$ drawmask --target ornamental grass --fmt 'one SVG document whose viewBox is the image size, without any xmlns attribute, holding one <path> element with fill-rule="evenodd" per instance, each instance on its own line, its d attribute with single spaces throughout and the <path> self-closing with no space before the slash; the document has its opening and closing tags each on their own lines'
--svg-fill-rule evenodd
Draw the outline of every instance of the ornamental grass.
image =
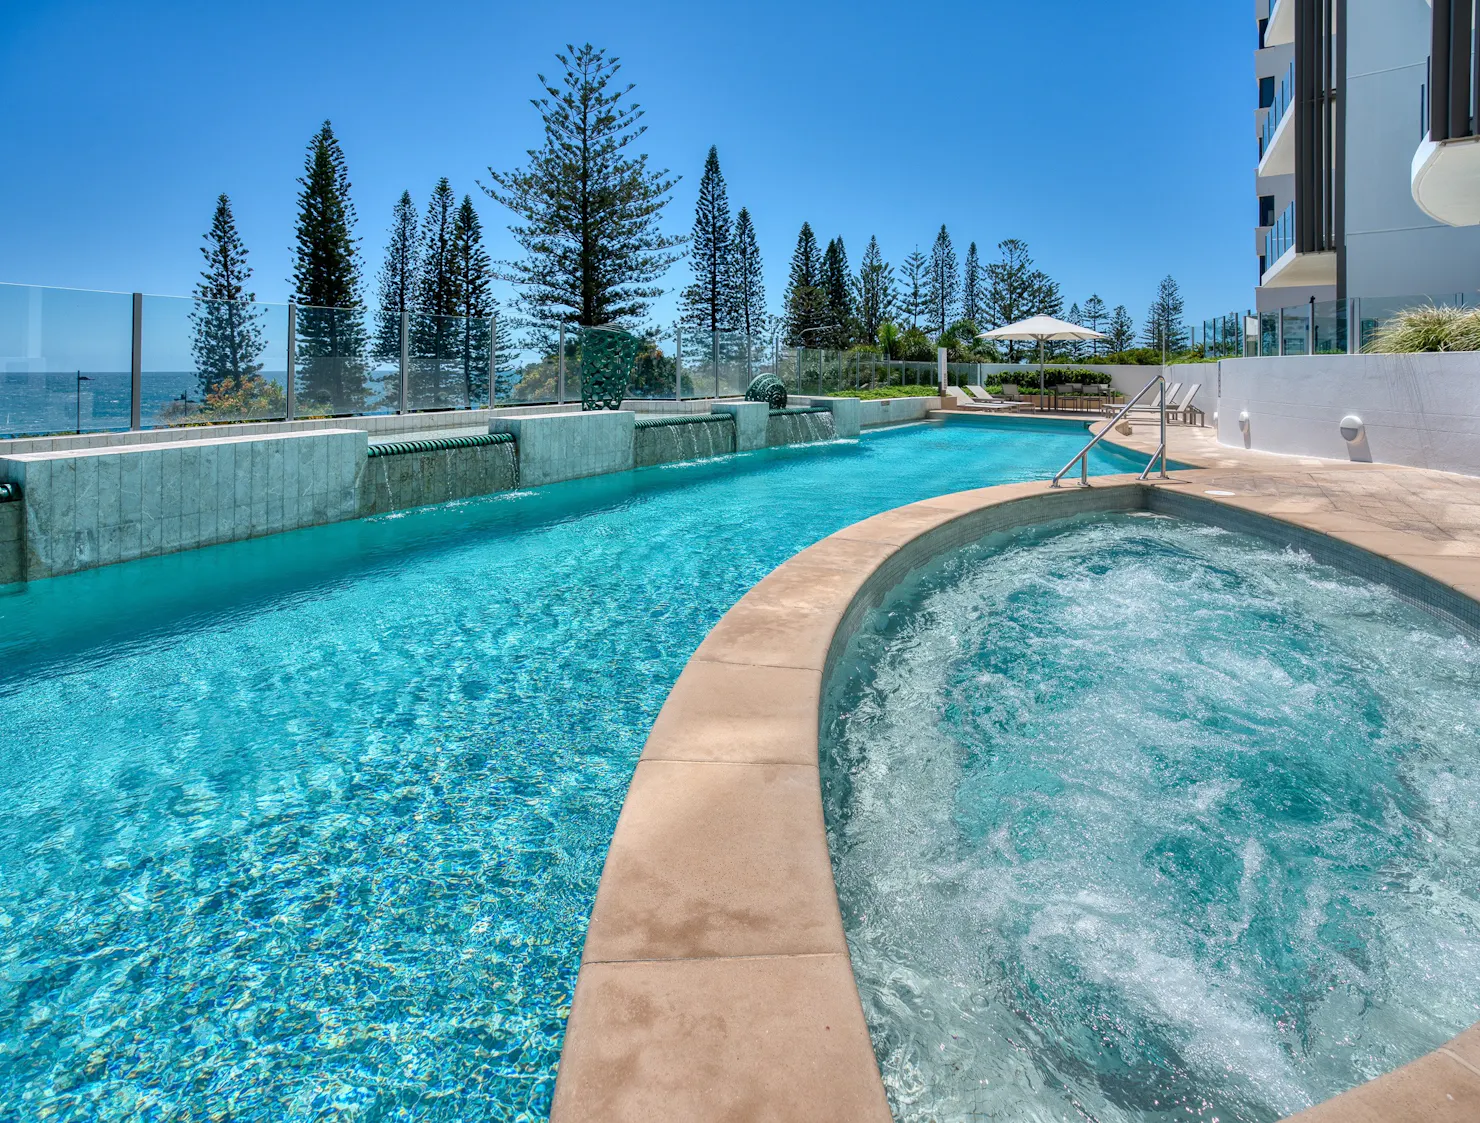
<svg viewBox="0 0 1480 1123">
<path fill-rule="evenodd" d="M 1465 309 L 1446 306 L 1421 306 L 1402 311 L 1379 327 L 1373 340 L 1364 350 L 1368 353 L 1406 353 L 1472 351 L 1480 350 L 1480 309 Z"/>
</svg>

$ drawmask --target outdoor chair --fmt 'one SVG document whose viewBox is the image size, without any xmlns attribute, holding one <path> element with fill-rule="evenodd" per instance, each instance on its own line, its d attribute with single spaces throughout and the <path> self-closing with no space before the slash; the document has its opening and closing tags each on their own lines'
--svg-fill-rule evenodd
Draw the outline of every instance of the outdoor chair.
<svg viewBox="0 0 1480 1123">
<path fill-rule="evenodd" d="M 1160 413 L 1160 400 L 1159 395 L 1153 393 L 1150 397 L 1143 400 L 1130 410 L 1128 417 L 1135 418 L 1158 417 Z M 1173 414 L 1178 394 L 1182 388 L 1183 383 L 1167 384 L 1165 398 L 1169 418 Z"/>
<path fill-rule="evenodd" d="M 1204 412 L 1192 404 L 1200 388 L 1200 384 L 1191 384 L 1183 393 L 1176 405 L 1169 405 L 1169 415 L 1175 416 L 1183 424 L 1193 424 L 1193 417 L 1197 418 L 1195 423 L 1200 427 L 1204 424 Z"/>
<path fill-rule="evenodd" d="M 1017 408 L 1025 403 L 1017 402 L 1011 402 L 995 396 L 982 387 L 968 385 L 963 387 L 969 395 L 979 403 L 983 403 L 999 409 L 1010 409 Z"/>
<path fill-rule="evenodd" d="M 1018 408 L 1016 403 L 976 400 L 965 391 L 958 387 L 947 387 L 947 393 L 956 406 L 973 411 L 1004 411 Z"/>
</svg>

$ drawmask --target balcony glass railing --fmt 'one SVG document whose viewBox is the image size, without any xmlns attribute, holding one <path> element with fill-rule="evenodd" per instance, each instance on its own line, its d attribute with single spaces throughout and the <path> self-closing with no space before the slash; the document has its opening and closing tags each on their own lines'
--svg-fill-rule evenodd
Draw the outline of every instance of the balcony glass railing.
<svg viewBox="0 0 1480 1123">
<path fill-rule="evenodd" d="M 1295 243 L 1295 207 L 1292 202 L 1274 223 L 1266 237 L 1266 270 L 1272 267 Z"/>
<path fill-rule="evenodd" d="M 1470 309 L 1480 307 L 1480 293 L 1469 292 L 1421 296 L 1375 297 L 1354 298 L 1340 301 L 1311 302 L 1259 313 L 1257 352 L 1261 356 L 1350 354 L 1365 352 L 1372 348 L 1380 333 L 1409 312 L 1439 308 Z"/>
<path fill-rule="evenodd" d="M 1287 74 L 1281 83 L 1269 108 L 1260 137 L 1259 156 L 1261 161 L 1268 150 L 1279 127 L 1293 100 L 1294 84 L 1294 66 L 1293 61 Z"/>
</svg>

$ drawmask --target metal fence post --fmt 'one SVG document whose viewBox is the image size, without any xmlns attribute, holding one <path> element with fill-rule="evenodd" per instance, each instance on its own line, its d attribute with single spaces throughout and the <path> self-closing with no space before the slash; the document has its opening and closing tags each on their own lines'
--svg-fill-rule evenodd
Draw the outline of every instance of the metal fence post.
<svg viewBox="0 0 1480 1123">
<path fill-rule="evenodd" d="M 489 382 L 488 391 L 488 409 L 494 409 L 496 402 L 497 346 L 497 312 L 490 315 L 490 355 L 488 375 Z"/>
<path fill-rule="evenodd" d="M 1284 357 L 1286 353 L 1285 340 L 1285 311 L 1282 306 L 1278 311 L 1277 329 L 1278 335 L 1278 342 L 1277 353 L 1280 357 Z"/>
<path fill-rule="evenodd" d="M 561 324 L 559 328 L 558 343 L 559 352 L 558 363 L 557 392 L 557 404 L 564 404 L 566 393 L 566 338 L 565 325 Z"/>
<path fill-rule="evenodd" d="M 680 323 L 675 322 L 674 326 L 675 338 L 675 401 L 683 402 L 682 388 L 682 331 Z"/>
<path fill-rule="evenodd" d="M 297 305 L 290 302 L 288 306 L 287 337 L 287 365 L 285 379 L 285 420 L 290 421 L 295 420 L 296 412 L 296 333 Z"/>
<path fill-rule="evenodd" d="M 803 360 L 804 348 L 799 346 L 797 349 L 796 366 L 797 378 L 797 393 L 801 393 L 802 389 L 803 369 Z"/>
<path fill-rule="evenodd" d="M 715 399 L 720 398 L 720 371 L 719 348 L 719 333 L 717 329 L 712 329 L 712 361 L 714 373 Z"/>
<path fill-rule="evenodd" d="M 949 383 L 948 352 L 946 348 L 938 348 L 938 364 L 939 384 L 942 398 L 950 397 L 947 392 Z"/>
<path fill-rule="evenodd" d="M 1361 337 L 1360 298 L 1354 297 L 1348 299 L 1348 354 L 1356 355 L 1361 353 Z"/>
<path fill-rule="evenodd" d="M 132 297 L 131 379 L 130 416 L 130 429 L 136 431 L 141 430 L 142 382 L 142 340 L 143 294 L 133 292 Z"/>
<path fill-rule="evenodd" d="M 400 361 L 399 366 L 400 404 L 397 412 L 403 414 L 409 411 L 409 311 L 404 309 L 401 313 L 400 334 Z"/>
<path fill-rule="evenodd" d="M 1314 355 L 1316 351 L 1315 329 L 1316 325 L 1316 302 L 1314 296 L 1309 299 L 1307 318 L 1307 355 Z"/>
</svg>

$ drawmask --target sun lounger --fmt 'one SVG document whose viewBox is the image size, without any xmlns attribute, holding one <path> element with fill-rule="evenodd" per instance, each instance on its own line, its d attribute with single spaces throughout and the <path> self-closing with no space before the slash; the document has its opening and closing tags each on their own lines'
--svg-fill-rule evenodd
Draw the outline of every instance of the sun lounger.
<svg viewBox="0 0 1480 1123">
<path fill-rule="evenodd" d="M 970 410 L 1007 411 L 1019 408 L 1025 403 L 1016 403 L 999 400 L 976 387 L 968 387 L 964 389 L 957 387 L 948 387 L 947 392 L 957 406 Z"/>
<path fill-rule="evenodd" d="M 1201 384 L 1180 384 L 1168 384 L 1166 392 L 1166 407 L 1168 420 L 1184 424 L 1203 424 L 1204 412 L 1191 404 L 1201 388 Z M 1148 399 L 1144 400 L 1130 411 L 1127 418 L 1141 420 L 1159 420 L 1160 403 L 1158 395 L 1153 395 Z"/>
<path fill-rule="evenodd" d="M 1196 417 L 1196 425 L 1202 426 L 1204 422 L 1204 412 L 1192 404 L 1200 388 L 1200 384 L 1192 384 L 1184 390 L 1175 406 L 1169 404 L 1169 415 L 1174 415 L 1182 424 L 1193 424 Z"/>
<path fill-rule="evenodd" d="M 962 388 L 976 401 L 992 405 L 998 408 L 1016 408 L 1027 403 L 1009 401 L 1003 398 L 999 398 L 992 394 L 982 387 L 968 385 Z"/>
<path fill-rule="evenodd" d="M 1155 393 L 1143 399 L 1129 411 L 1128 418 L 1142 420 L 1159 417 L 1161 397 Z M 1183 383 L 1167 384 L 1165 400 L 1169 417 L 1173 414 L 1178 393 L 1182 390 Z"/>
</svg>

